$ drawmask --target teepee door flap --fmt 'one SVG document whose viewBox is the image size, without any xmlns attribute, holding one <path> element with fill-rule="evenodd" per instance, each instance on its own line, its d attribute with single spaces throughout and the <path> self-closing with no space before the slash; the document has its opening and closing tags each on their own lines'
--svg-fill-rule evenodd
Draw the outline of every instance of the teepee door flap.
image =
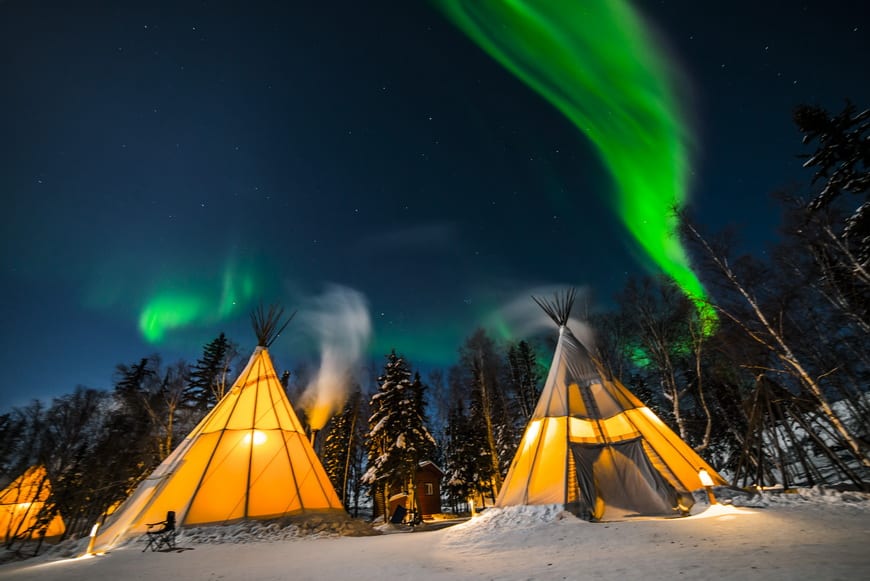
<svg viewBox="0 0 870 581">
<path fill-rule="evenodd" d="M 571 444 L 579 491 L 579 516 L 593 520 L 608 520 L 636 516 L 672 516 L 681 514 L 680 503 L 683 496 L 657 472 L 644 452 L 642 440 L 636 439 L 628 441 L 603 445 Z"/>
</svg>

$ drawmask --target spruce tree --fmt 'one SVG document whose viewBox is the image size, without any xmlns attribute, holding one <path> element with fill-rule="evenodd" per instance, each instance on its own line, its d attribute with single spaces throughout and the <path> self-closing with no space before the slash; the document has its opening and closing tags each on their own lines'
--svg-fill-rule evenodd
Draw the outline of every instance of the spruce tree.
<svg viewBox="0 0 870 581">
<path fill-rule="evenodd" d="M 380 508 L 386 514 L 386 504 L 391 494 L 404 491 L 411 492 L 418 464 L 436 444 L 425 424 L 425 416 L 422 412 L 424 386 L 420 381 L 412 382 L 410 369 L 404 359 L 393 350 L 387 357 L 383 374 L 379 379 L 379 388 L 370 401 L 371 413 L 367 437 L 368 469 L 363 476 L 363 482 L 369 485 L 376 502 L 382 503 Z"/>
<path fill-rule="evenodd" d="M 228 387 L 227 383 L 231 369 L 230 362 L 235 355 L 235 348 L 222 331 L 216 338 L 204 346 L 203 353 L 191 370 L 190 381 L 185 391 L 185 405 L 198 411 L 204 413 L 214 406 L 224 395 Z"/>
<path fill-rule="evenodd" d="M 531 417 L 540 395 L 542 375 L 537 361 L 535 352 L 526 340 L 518 343 L 511 345 L 508 352 L 508 360 L 511 385 L 519 427 L 523 429 Z"/>
<path fill-rule="evenodd" d="M 435 454 L 435 449 L 438 444 L 428 428 L 429 424 L 429 418 L 426 412 L 427 405 L 426 398 L 427 386 L 423 383 L 419 372 L 415 372 L 411 387 L 411 392 L 414 398 L 413 400 L 415 417 L 419 418 L 419 426 L 415 427 L 416 433 L 414 444 L 418 453 L 418 462 L 426 460 L 432 460 Z"/>
<path fill-rule="evenodd" d="M 445 430 L 444 459 L 445 481 L 445 489 L 448 501 L 454 512 L 458 510 L 459 503 L 467 501 L 469 486 L 463 477 L 463 438 L 467 423 L 467 419 L 463 412 L 461 402 L 458 404 L 450 409 Z"/>
<path fill-rule="evenodd" d="M 446 442 L 444 454 L 446 490 L 451 505 L 455 511 L 460 503 L 467 504 L 472 498 L 479 498 L 492 493 L 492 478 L 493 470 L 486 440 L 482 432 L 466 413 L 463 403 L 459 401 L 450 411 L 446 431 Z"/>
<path fill-rule="evenodd" d="M 812 183 L 821 182 L 824 187 L 807 206 L 811 211 L 817 212 L 832 204 L 844 193 L 859 196 L 858 208 L 846 226 L 865 228 L 860 234 L 866 236 L 870 211 L 866 203 L 866 195 L 870 188 L 870 108 L 859 112 L 851 102 L 847 102 L 843 111 L 835 115 L 818 106 L 802 105 L 794 110 L 794 120 L 803 135 L 804 144 L 816 144 L 816 152 L 804 156 L 807 160 L 804 166 L 816 170 Z"/>
<path fill-rule="evenodd" d="M 140 360 L 137 364 L 117 366 L 114 398 L 116 403 L 107 422 L 104 442 L 98 444 L 114 451 L 102 455 L 110 462 L 118 462 L 118 473 L 122 487 L 128 490 L 152 470 L 162 460 L 160 446 L 164 435 L 160 429 L 160 421 L 164 416 L 162 407 L 160 361 L 157 356 Z"/>
<path fill-rule="evenodd" d="M 480 328 L 466 342 L 460 351 L 460 358 L 469 389 L 469 407 L 472 429 L 478 431 L 474 440 L 480 439 L 485 445 L 481 452 L 488 460 L 491 466 L 489 473 L 492 481 L 491 490 L 494 497 L 501 485 L 502 478 L 512 458 L 516 443 L 516 435 L 508 409 L 508 399 L 505 393 L 502 379 L 504 363 L 496 350 L 495 342 Z"/>
<path fill-rule="evenodd" d="M 790 228 L 793 236 L 802 241 L 818 270 L 816 285 L 824 291 L 823 297 L 839 310 L 860 324 L 865 334 L 870 326 L 870 109 L 859 110 L 849 101 L 841 113 L 833 115 L 818 106 L 802 105 L 794 111 L 794 120 L 804 135 L 803 142 L 816 148 L 808 156 L 804 166 L 815 171 L 811 184 L 820 186 L 809 201 L 797 212 L 798 218 Z"/>
</svg>

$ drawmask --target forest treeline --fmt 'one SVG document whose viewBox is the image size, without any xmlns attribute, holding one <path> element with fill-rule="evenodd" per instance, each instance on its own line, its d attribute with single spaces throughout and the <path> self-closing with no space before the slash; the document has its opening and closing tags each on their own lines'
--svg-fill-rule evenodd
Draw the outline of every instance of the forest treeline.
<svg viewBox="0 0 870 581">
<path fill-rule="evenodd" d="M 738 240 L 726 232 L 710 233 L 683 215 L 680 235 L 689 248 L 695 269 L 710 294 L 703 309 L 668 280 L 660 277 L 632 278 L 614 298 L 615 307 L 603 312 L 590 305 L 588 322 L 595 331 L 594 354 L 611 374 L 620 380 L 736 486 L 843 484 L 867 490 L 870 474 L 868 457 L 870 360 L 870 115 L 849 104 L 836 115 L 814 106 L 800 106 L 793 115 L 807 149 L 808 192 L 802 197 L 779 196 L 784 219 L 780 241 L 764 255 L 737 254 Z M 318 436 L 317 450 L 342 500 L 352 513 L 369 496 L 381 507 L 392 494 L 409 490 L 418 462 L 431 459 L 445 471 L 442 494 L 454 511 L 495 497 L 544 382 L 556 337 L 501 342 L 481 328 L 459 345 L 455 365 L 421 376 L 401 354 L 401 344 L 385 358 L 380 376 L 370 385 L 356 385 L 345 405 Z M 40 523 L 62 514 L 70 537 L 84 536 L 106 511 L 124 499 L 172 450 L 226 392 L 243 362 L 236 346 L 222 333 L 205 347 L 197 363 L 165 363 L 156 355 L 118 366 L 110 392 L 81 387 L 47 404 L 38 400 L 0 415 L 0 471 L 11 479 L 35 464 L 45 466 L 52 487 Z M 281 381 L 295 405 L 303 384 L 287 371 Z M 29 531 L 0 531 L 8 547 L 15 548 Z"/>
</svg>

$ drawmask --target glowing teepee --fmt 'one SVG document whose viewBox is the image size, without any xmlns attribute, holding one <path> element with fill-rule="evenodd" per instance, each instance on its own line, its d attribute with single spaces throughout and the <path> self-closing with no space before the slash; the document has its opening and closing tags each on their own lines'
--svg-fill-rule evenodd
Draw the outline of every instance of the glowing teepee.
<svg viewBox="0 0 870 581">
<path fill-rule="evenodd" d="M 146 524 L 164 520 L 168 511 L 175 511 L 179 527 L 225 524 L 247 519 L 268 519 L 314 512 L 333 512 L 346 514 L 287 397 L 274 369 L 267 347 L 280 330 L 276 330 L 280 312 L 272 310 L 265 316 L 261 310 L 251 316 L 260 343 L 230 390 L 215 407 L 119 508 L 97 535 L 94 551 L 104 550 L 131 536 L 146 532 Z"/>
<path fill-rule="evenodd" d="M 559 326 L 559 339 L 546 383 L 499 494 L 495 506 L 560 504 L 586 520 L 605 520 L 644 515 L 674 516 L 685 514 L 694 502 L 690 491 L 703 488 L 698 471 L 705 470 L 717 485 L 727 484 L 710 466 L 615 378 L 609 377 L 567 326 L 574 295 L 573 290 L 552 302 L 535 300 Z"/>
<path fill-rule="evenodd" d="M 42 512 L 51 490 L 50 483 L 44 466 L 32 466 L 0 492 L 0 537 L 3 543 L 8 543 L 12 538 L 27 539 L 37 539 L 44 534 L 47 539 L 59 537 L 65 532 L 64 523 L 59 515 L 54 516 L 46 522 L 40 522 Z"/>
</svg>

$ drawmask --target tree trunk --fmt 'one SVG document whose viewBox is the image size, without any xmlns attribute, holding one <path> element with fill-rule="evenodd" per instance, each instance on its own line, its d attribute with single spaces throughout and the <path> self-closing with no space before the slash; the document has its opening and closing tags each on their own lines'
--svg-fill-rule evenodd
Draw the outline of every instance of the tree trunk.
<svg viewBox="0 0 870 581">
<path fill-rule="evenodd" d="M 693 324 L 691 330 L 694 345 L 695 357 L 695 366 L 698 395 L 698 400 L 704 412 L 706 419 L 705 431 L 701 445 L 695 448 L 695 452 L 700 452 L 709 447 L 712 429 L 712 417 L 705 398 L 702 380 L 701 358 L 704 338 L 702 329 L 697 330 L 701 332 L 697 334 Z"/>
<path fill-rule="evenodd" d="M 484 374 L 482 356 L 478 360 L 478 368 L 477 370 L 478 378 L 481 388 L 481 406 L 486 428 L 487 441 L 494 473 L 493 476 L 493 482 L 496 492 L 500 490 L 501 484 L 500 466 L 499 457 L 496 445 L 495 440 L 491 409 L 490 395 L 488 391 Z"/>
<path fill-rule="evenodd" d="M 355 432 L 356 421 L 359 413 L 359 405 L 356 405 L 352 416 L 347 445 L 347 450 L 343 475 L 341 491 L 341 501 L 345 508 L 348 509 L 347 499 L 348 477 L 353 449 L 353 443 Z"/>
</svg>

